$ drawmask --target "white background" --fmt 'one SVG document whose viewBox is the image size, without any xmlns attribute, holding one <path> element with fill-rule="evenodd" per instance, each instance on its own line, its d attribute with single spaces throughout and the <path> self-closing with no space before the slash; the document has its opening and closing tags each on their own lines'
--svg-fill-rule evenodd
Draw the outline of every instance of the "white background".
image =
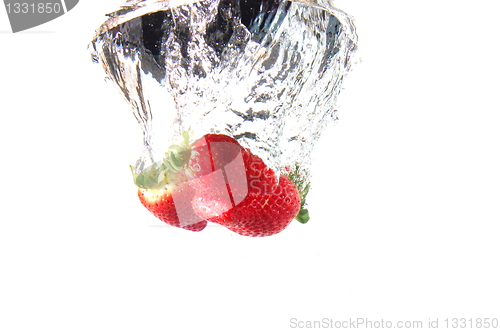
<svg viewBox="0 0 500 332">
<path fill-rule="evenodd" d="M 500 205 L 500 128 L 500 64 L 498 2 L 494 0 L 462 1 L 407 1 L 337 0 L 337 6 L 355 16 L 358 29 L 361 62 L 354 68 L 341 95 L 338 123 L 328 128 L 316 149 L 310 205 L 312 219 L 306 226 L 295 222 L 280 235 L 259 239 L 242 237 L 216 226 L 197 234 L 164 226 L 140 205 L 127 167 L 140 154 L 140 131 L 127 105 L 111 84 L 104 82 L 101 67 L 92 64 L 86 46 L 96 29 L 121 2 L 83 0 L 65 16 L 25 32 L 11 34 L 5 10 L 0 7 L 0 159 L 0 331 L 291 331 L 290 318 L 305 321 L 326 319 L 341 320 L 364 318 L 374 321 L 423 320 L 439 318 L 440 328 L 446 318 L 500 318 Z"/>
</svg>

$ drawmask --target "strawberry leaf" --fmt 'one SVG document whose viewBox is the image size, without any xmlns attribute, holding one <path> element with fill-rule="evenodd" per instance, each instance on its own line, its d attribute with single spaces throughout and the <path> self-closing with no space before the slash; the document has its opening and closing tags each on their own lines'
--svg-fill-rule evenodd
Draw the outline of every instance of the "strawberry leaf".
<svg viewBox="0 0 500 332">
<path fill-rule="evenodd" d="M 177 145 L 175 144 L 170 146 L 165 154 L 165 157 L 163 161 L 163 164 L 165 168 L 172 172 L 179 172 L 188 162 L 191 155 L 191 148 L 189 142 L 189 133 L 185 130 L 182 135 L 183 135 L 183 141 L 181 145 Z"/>
<path fill-rule="evenodd" d="M 131 165 L 130 168 L 132 172 L 134 183 L 137 186 L 144 189 L 158 189 L 164 187 L 166 184 L 166 175 L 164 170 L 158 167 L 156 162 L 149 167 L 138 173 L 137 173 L 135 168 Z"/>
<path fill-rule="evenodd" d="M 297 162 L 294 169 L 290 170 L 290 168 L 284 168 L 288 171 L 286 175 L 294 183 L 298 190 L 300 195 L 301 203 L 301 209 L 295 219 L 301 223 L 304 224 L 308 222 L 310 218 L 309 213 L 307 208 L 306 210 L 306 197 L 309 192 L 310 188 L 310 183 L 305 181 L 303 173 L 301 171 L 300 166 Z"/>
<path fill-rule="evenodd" d="M 164 188 L 168 183 L 170 178 L 175 178 L 175 174 L 181 171 L 188 162 L 191 156 L 191 149 L 189 141 L 190 134 L 186 131 L 182 133 L 183 138 L 183 142 L 179 145 L 174 144 L 169 147 L 161 163 L 159 164 L 155 162 L 150 166 L 139 172 L 131 165 L 130 168 L 132 172 L 134 183 L 137 186 L 144 189 L 157 189 Z"/>
<path fill-rule="evenodd" d="M 307 223 L 308 222 L 310 218 L 309 214 L 308 209 L 301 209 L 298 214 L 295 218 L 298 221 L 303 224 Z"/>
</svg>

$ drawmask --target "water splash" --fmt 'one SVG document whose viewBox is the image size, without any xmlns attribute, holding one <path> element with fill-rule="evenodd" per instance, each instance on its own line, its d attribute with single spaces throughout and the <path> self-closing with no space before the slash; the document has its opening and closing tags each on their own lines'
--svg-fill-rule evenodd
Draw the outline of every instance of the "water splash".
<svg viewBox="0 0 500 332">
<path fill-rule="evenodd" d="M 108 78 L 115 83 L 130 105 L 143 133 L 144 150 L 136 165 L 138 171 L 158 160 L 171 144 L 177 143 L 185 130 L 191 130 L 195 139 L 209 133 L 222 133 L 236 138 L 240 144 L 259 156 L 278 174 L 283 168 L 298 165 L 301 176 L 309 183 L 311 153 L 324 128 L 336 118 L 336 103 L 343 80 L 351 65 L 351 57 L 356 49 L 357 36 L 351 18 L 331 5 L 330 1 L 233 0 L 177 1 L 143 0 L 129 1 L 119 10 L 108 15 L 108 19 L 98 30 L 91 44 L 93 58 L 102 65 Z"/>
</svg>

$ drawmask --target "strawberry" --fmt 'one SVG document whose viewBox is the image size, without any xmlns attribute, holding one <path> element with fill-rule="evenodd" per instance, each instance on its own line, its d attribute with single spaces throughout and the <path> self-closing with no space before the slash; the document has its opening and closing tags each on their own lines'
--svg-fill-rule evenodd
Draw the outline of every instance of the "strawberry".
<svg viewBox="0 0 500 332">
<path fill-rule="evenodd" d="M 134 178 L 134 183 L 139 187 L 138 191 L 138 195 L 141 202 L 153 215 L 169 225 L 193 231 L 201 231 L 206 227 L 207 223 L 204 219 L 199 217 L 193 210 L 191 203 L 195 193 L 195 189 L 191 187 L 182 169 L 189 157 L 190 151 L 184 146 L 171 145 L 161 165 L 154 163 L 148 168 L 138 173 L 131 167 Z M 184 140 L 187 141 L 186 135 Z"/>
<path fill-rule="evenodd" d="M 279 183 L 273 192 L 266 196 L 255 196 L 249 195 L 248 200 L 237 206 L 224 216 L 226 225 L 228 229 L 241 235 L 256 237 L 270 236 L 278 233 L 284 230 L 297 215 L 300 210 L 300 200 L 299 193 L 296 187 L 288 177 L 281 175 Z"/>
<path fill-rule="evenodd" d="M 193 231 L 201 231 L 206 227 L 207 223 L 204 219 L 199 217 L 193 210 L 191 205 L 191 201 L 194 195 L 195 190 L 189 186 L 187 182 L 168 185 L 164 188 L 156 189 L 147 189 L 139 188 L 137 193 L 142 204 L 156 217 L 169 225 Z"/>
<path fill-rule="evenodd" d="M 183 133 L 184 141 L 181 145 L 172 145 L 168 150 L 161 164 L 156 164 L 137 174 L 132 167 L 135 183 L 139 188 L 138 195 L 142 204 L 158 218 L 170 225 L 198 232 L 206 227 L 208 221 L 218 223 L 232 231 L 242 235 L 256 237 L 275 235 L 284 230 L 294 217 L 304 224 L 309 218 L 307 210 L 303 208 L 309 185 L 305 186 L 299 171 L 299 166 L 292 172 L 289 167 L 284 169 L 288 176 L 280 175 L 279 181 L 274 172 L 257 156 L 240 146 L 235 139 L 225 135 L 207 134 L 190 145 L 188 133 Z"/>
<path fill-rule="evenodd" d="M 228 166 L 224 167 L 226 178 L 225 188 L 221 185 L 214 188 L 207 187 L 203 189 L 197 188 L 197 192 L 192 201 L 194 211 L 203 218 L 222 225 L 234 232 L 243 235 L 256 237 L 276 234 L 284 230 L 300 211 L 301 205 L 300 195 L 294 183 L 283 174 L 278 181 L 273 171 L 267 167 L 261 158 L 244 149 L 242 153 L 242 166 L 229 171 Z"/>
</svg>

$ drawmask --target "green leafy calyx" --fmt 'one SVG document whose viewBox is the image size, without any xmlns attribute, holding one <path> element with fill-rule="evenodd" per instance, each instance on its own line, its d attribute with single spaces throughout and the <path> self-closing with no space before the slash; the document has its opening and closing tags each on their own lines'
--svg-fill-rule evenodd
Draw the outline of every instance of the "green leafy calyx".
<svg viewBox="0 0 500 332">
<path fill-rule="evenodd" d="M 175 178 L 175 174 L 181 172 L 186 164 L 188 163 L 191 155 L 191 148 L 189 140 L 190 135 L 186 130 L 183 134 L 183 142 L 180 144 L 175 144 L 170 146 L 161 162 L 155 162 L 150 166 L 137 173 L 135 167 L 130 166 L 133 176 L 134 184 L 140 188 L 147 189 L 160 189 L 165 187 L 168 183 L 170 178 Z"/>
<path fill-rule="evenodd" d="M 310 188 L 310 183 L 305 180 L 303 175 L 300 171 L 300 167 L 298 162 L 293 169 L 287 172 L 286 174 L 289 178 L 295 185 L 299 191 L 301 202 L 301 208 L 298 214 L 295 218 L 298 221 L 303 224 L 307 223 L 310 218 L 308 209 L 306 207 L 306 197 L 309 192 Z"/>
</svg>

